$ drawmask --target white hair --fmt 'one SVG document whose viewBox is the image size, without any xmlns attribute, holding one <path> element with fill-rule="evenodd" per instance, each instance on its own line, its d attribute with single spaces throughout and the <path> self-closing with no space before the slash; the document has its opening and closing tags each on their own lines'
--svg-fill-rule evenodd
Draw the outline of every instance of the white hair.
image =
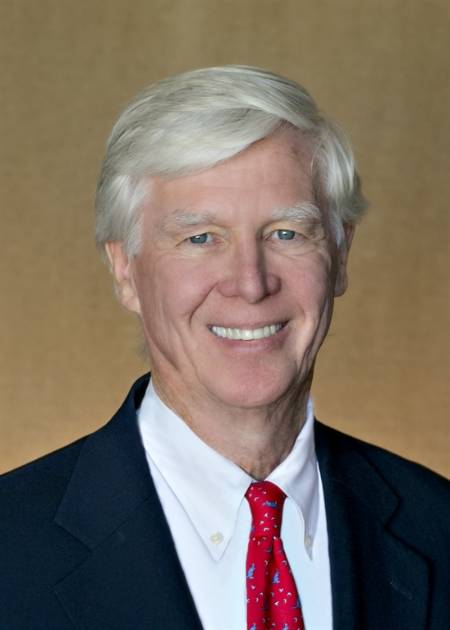
<svg viewBox="0 0 450 630">
<path fill-rule="evenodd" d="M 99 247 L 112 240 L 122 241 L 129 256 L 138 253 L 140 241 L 139 207 L 149 193 L 148 178 L 159 176 L 170 178 L 202 171 L 234 156 L 254 143 L 267 137 L 283 126 L 291 126 L 301 131 L 312 144 L 311 174 L 319 189 L 320 205 L 326 204 L 337 245 L 343 239 L 343 224 L 354 224 L 366 208 L 352 152 L 343 132 L 319 111 L 313 99 L 303 87 L 293 81 L 265 70 L 246 66 L 224 66 L 194 70 L 162 80 L 152 85 L 136 97 L 118 118 L 109 138 L 98 184 L 96 202 L 96 241 Z"/>
</svg>

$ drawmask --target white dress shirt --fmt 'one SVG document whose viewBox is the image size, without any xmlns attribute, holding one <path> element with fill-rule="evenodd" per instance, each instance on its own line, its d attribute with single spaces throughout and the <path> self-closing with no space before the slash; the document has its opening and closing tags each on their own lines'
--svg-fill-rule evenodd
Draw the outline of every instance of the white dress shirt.
<svg viewBox="0 0 450 630">
<path fill-rule="evenodd" d="M 244 495 L 253 479 L 238 466 L 209 447 L 173 412 L 161 401 L 150 382 L 138 413 L 138 424 L 150 469 L 174 542 L 183 569 L 204 630 L 246 630 L 246 554 L 251 522 L 251 512 Z M 281 488 L 287 496 L 283 511 L 281 537 L 300 595 L 306 630 L 332 630 L 332 609 L 327 530 L 322 487 L 315 453 L 312 404 L 309 400 L 306 421 L 289 455 L 267 478 Z"/>
</svg>

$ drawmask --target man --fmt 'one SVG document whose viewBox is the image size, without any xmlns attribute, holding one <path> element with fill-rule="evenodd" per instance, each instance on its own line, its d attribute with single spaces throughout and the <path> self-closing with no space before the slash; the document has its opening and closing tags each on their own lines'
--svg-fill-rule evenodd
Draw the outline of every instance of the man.
<svg viewBox="0 0 450 630">
<path fill-rule="evenodd" d="M 330 325 L 334 298 L 346 291 L 346 263 L 355 224 L 365 207 L 351 152 L 341 133 L 321 114 L 305 90 L 291 81 L 259 69 L 229 66 L 186 73 L 154 84 L 127 107 L 112 130 L 98 188 L 96 237 L 109 262 L 120 302 L 141 318 L 152 374 L 137 381 L 115 418 L 98 432 L 3 477 L 1 488 L 7 515 L 2 517 L 2 569 L 0 626 L 8 630 L 130 629 L 279 630 L 422 629 L 444 630 L 449 623 L 448 558 L 448 483 L 417 465 L 315 423 L 310 393 L 315 358 Z"/>
</svg>

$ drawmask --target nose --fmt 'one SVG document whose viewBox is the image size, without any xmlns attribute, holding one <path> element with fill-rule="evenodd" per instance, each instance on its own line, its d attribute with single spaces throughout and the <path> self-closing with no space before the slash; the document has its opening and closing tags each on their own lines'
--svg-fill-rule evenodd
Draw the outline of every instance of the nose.
<svg viewBox="0 0 450 630">
<path fill-rule="evenodd" d="M 226 266 L 224 278 L 218 285 L 219 292 L 226 297 L 239 297 L 251 304 L 255 304 L 263 300 L 267 297 L 275 294 L 279 291 L 281 284 L 279 276 L 268 269 L 268 262 L 264 253 L 262 244 L 255 243 L 251 245 L 247 243 L 236 246 L 230 259 L 223 262 Z"/>
</svg>

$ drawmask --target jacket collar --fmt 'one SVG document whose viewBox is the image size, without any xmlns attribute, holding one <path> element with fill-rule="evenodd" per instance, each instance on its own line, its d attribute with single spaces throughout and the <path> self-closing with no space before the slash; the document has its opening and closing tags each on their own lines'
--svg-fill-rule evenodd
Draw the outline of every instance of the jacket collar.
<svg viewBox="0 0 450 630">
<path fill-rule="evenodd" d="M 373 460 L 368 458 L 362 443 L 329 428 L 316 421 L 316 449 L 324 491 L 327 518 L 333 603 L 334 630 L 360 630 L 396 629 L 401 626 L 410 630 L 421 630 L 426 627 L 429 602 L 429 572 L 426 558 L 413 550 L 413 541 L 408 542 L 407 533 L 398 525 L 402 511 L 402 500 L 383 477 Z"/>
<path fill-rule="evenodd" d="M 121 407 L 109 423 L 86 439 L 66 492 L 56 516 L 56 522 L 92 549 L 117 528 L 129 514 L 152 495 L 152 487 L 149 471 L 134 420 L 149 378 L 142 377 L 135 383 Z"/>
<path fill-rule="evenodd" d="M 56 515 L 56 523 L 85 544 L 91 551 L 87 560 L 55 587 L 56 594 L 77 629 L 96 630 L 101 627 L 117 630 L 148 627 L 157 630 L 179 627 L 188 630 L 201 630 L 201 625 L 186 582 L 156 491 L 152 482 L 137 428 L 136 413 L 148 382 L 148 375 L 136 381 L 124 403 L 112 420 L 104 427 L 86 439 L 69 485 Z"/>
</svg>

